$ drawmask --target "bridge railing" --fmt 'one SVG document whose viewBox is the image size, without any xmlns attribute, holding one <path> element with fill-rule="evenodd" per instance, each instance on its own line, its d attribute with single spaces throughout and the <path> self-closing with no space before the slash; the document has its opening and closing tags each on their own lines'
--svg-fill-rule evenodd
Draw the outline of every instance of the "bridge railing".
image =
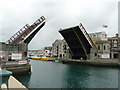
<svg viewBox="0 0 120 90">
<path fill-rule="evenodd" d="M 45 20 L 44 16 L 41 17 L 31 25 L 31 26 L 27 24 L 22 28 L 8 40 L 7 39 L 6 44 L 17 44 L 21 42 L 23 40 L 24 40 L 25 37 L 33 30 L 41 23 Z"/>
<path fill-rule="evenodd" d="M 29 24 L 27 24 L 24 26 L 15 34 L 8 40 L 7 39 L 6 44 L 10 44 L 17 38 L 27 29 L 28 29 L 29 26 L 30 28 Z"/>
<path fill-rule="evenodd" d="M 81 31 L 82 31 L 89 43 L 90 43 L 91 47 L 96 47 L 96 46 L 92 40 L 87 32 L 81 23 L 80 23 L 79 27 Z"/>
</svg>

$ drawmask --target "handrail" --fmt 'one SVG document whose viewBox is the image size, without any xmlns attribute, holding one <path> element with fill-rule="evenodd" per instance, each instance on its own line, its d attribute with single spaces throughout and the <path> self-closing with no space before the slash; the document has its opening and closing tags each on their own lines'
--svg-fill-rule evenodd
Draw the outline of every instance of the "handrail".
<svg viewBox="0 0 120 90">
<path fill-rule="evenodd" d="M 45 20 L 45 17 L 43 16 L 41 17 L 30 26 L 31 25 L 27 24 L 23 27 L 16 33 L 8 40 L 7 39 L 6 44 L 11 44 L 22 43 L 20 42 L 33 30 L 41 23 Z M 23 38 L 23 39 L 22 39 L 22 38 Z"/>
<path fill-rule="evenodd" d="M 24 26 L 16 33 L 8 40 L 5 42 L 8 44 L 15 40 L 15 38 L 20 37 L 18 36 L 23 33 L 26 29 L 28 29 L 29 26 L 30 28 L 29 24 L 27 24 Z M 21 31 L 21 32 L 20 33 L 20 31 Z M 19 34 L 18 35 L 18 33 L 19 33 Z M 15 37 L 15 36 L 16 36 L 17 37 Z M 13 40 L 12 41 L 12 39 L 13 39 Z"/>
<path fill-rule="evenodd" d="M 81 23 L 80 23 L 79 27 L 80 29 L 83 33 L 88 41 L 92 47 L 96 47 L 96 46 L 92 40 L 87 32 Z"/>
</svg>

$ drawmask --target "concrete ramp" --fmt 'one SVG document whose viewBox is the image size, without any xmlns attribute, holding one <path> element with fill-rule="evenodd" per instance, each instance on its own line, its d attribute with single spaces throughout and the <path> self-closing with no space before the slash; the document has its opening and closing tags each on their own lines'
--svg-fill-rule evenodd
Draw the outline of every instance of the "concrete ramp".
<svg viewBox="0 0 120 90">
<path fill-rule="evenodd" d="M 63 29 L 59 30 L 60 34 L 63 36 L 67 43 L 70 48 L 70 49 L 72 56 L 73 59 L 82 59 L 80 58 L 85 59 L 87 59 L 89 56 L 90 52 L 90 48 L 95 47 L 96 47 L 92 40 L 89 36 L 82 24 L 79 25 L 74 27 L 73 27 L 65 29 Z"/>
<path fill-rule="evenodd" d="M 17 79 L 12 76 L 11 75 L 8 81 L 8 86 L 9 90 L 12 89 L 10 90 L 15 89 L 29 90 L 23 85 L 22 86 L 22 82 L 21 84 Z"/>
<path fill-rule="evenodd" d="M 12 76 L 10 76 L 8 80 L 8 85 L 4 83 L 2 84 L 0 90 L 30 90 L 27 88 L 15 78 Z"/>
</svg>

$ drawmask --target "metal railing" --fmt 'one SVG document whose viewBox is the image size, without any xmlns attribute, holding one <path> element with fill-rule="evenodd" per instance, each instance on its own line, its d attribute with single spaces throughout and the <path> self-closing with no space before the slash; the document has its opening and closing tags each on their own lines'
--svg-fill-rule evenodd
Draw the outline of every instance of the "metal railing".
<svg viewBox="0 0 120 90">
<path fill-rule="evenodd" d="M 6 44 L 10 44 L 16 40 L 16 38 L 18 38 L 24 31 L 28 29 L 28 27 L 31 27 L 27 24 L 23 27 L 15 34 L 8 40 L 7 39 Z"/>
<path fill-rule="evenodd" d="M 31 25 L 27 24 L 22 28 L 8 40 L 7 39 L 6 44 L 16 44 L 21 43 L 22 39 L 23 41 L 25 37 L 33 30 L 45 20 L 44 16 L 41 17 L 30 26 Z"/>
<path fill-rule="evenodd" d="M 80 23 L 79 27 L 81 31 L 82 31 L 89 43 L 90 43 L 91 47 L 96 47 L 95 43 L 94 43 L 85 29 L 81 23 Z"/>
</svg>

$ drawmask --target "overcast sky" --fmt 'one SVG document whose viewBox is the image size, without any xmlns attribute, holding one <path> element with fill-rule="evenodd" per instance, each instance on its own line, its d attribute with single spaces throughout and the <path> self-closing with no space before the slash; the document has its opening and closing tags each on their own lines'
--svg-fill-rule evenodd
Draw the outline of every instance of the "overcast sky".
<svg viewBox="0 0 120 90">
<path fill-rule="evenodd" d="M 86 29 L 88 33 L 94 32 L 105 31 L 108 35 L 109 36 L 114 36 L 114 34 L 118 32 L 118 1 L 120 0 L 0 0 L 0 33 L 1 35 L 2 33 L 2 39 L 1 36 L 0 34 L 0 41 L 5 41 L 7 40 L 21 28 L 26 24 L 30 24 L 30 25 L 40 17 L 43 16 L 45 16 L 46 20 L 46 24 L 45 25 L 36 35 L 32 40 L 29 45 L 29 49 L 40 49 L 45 46 L 49 46 L 57 39 L 62 39 L 62 37 L 58 31 L 60 28 L 65 29 L 63 28 L 68 28 L 74 26 L 79 25 L 81 22 Z M 108 25 L 108 28 L 103 28 L 103 25 Z"/>
</svg>

